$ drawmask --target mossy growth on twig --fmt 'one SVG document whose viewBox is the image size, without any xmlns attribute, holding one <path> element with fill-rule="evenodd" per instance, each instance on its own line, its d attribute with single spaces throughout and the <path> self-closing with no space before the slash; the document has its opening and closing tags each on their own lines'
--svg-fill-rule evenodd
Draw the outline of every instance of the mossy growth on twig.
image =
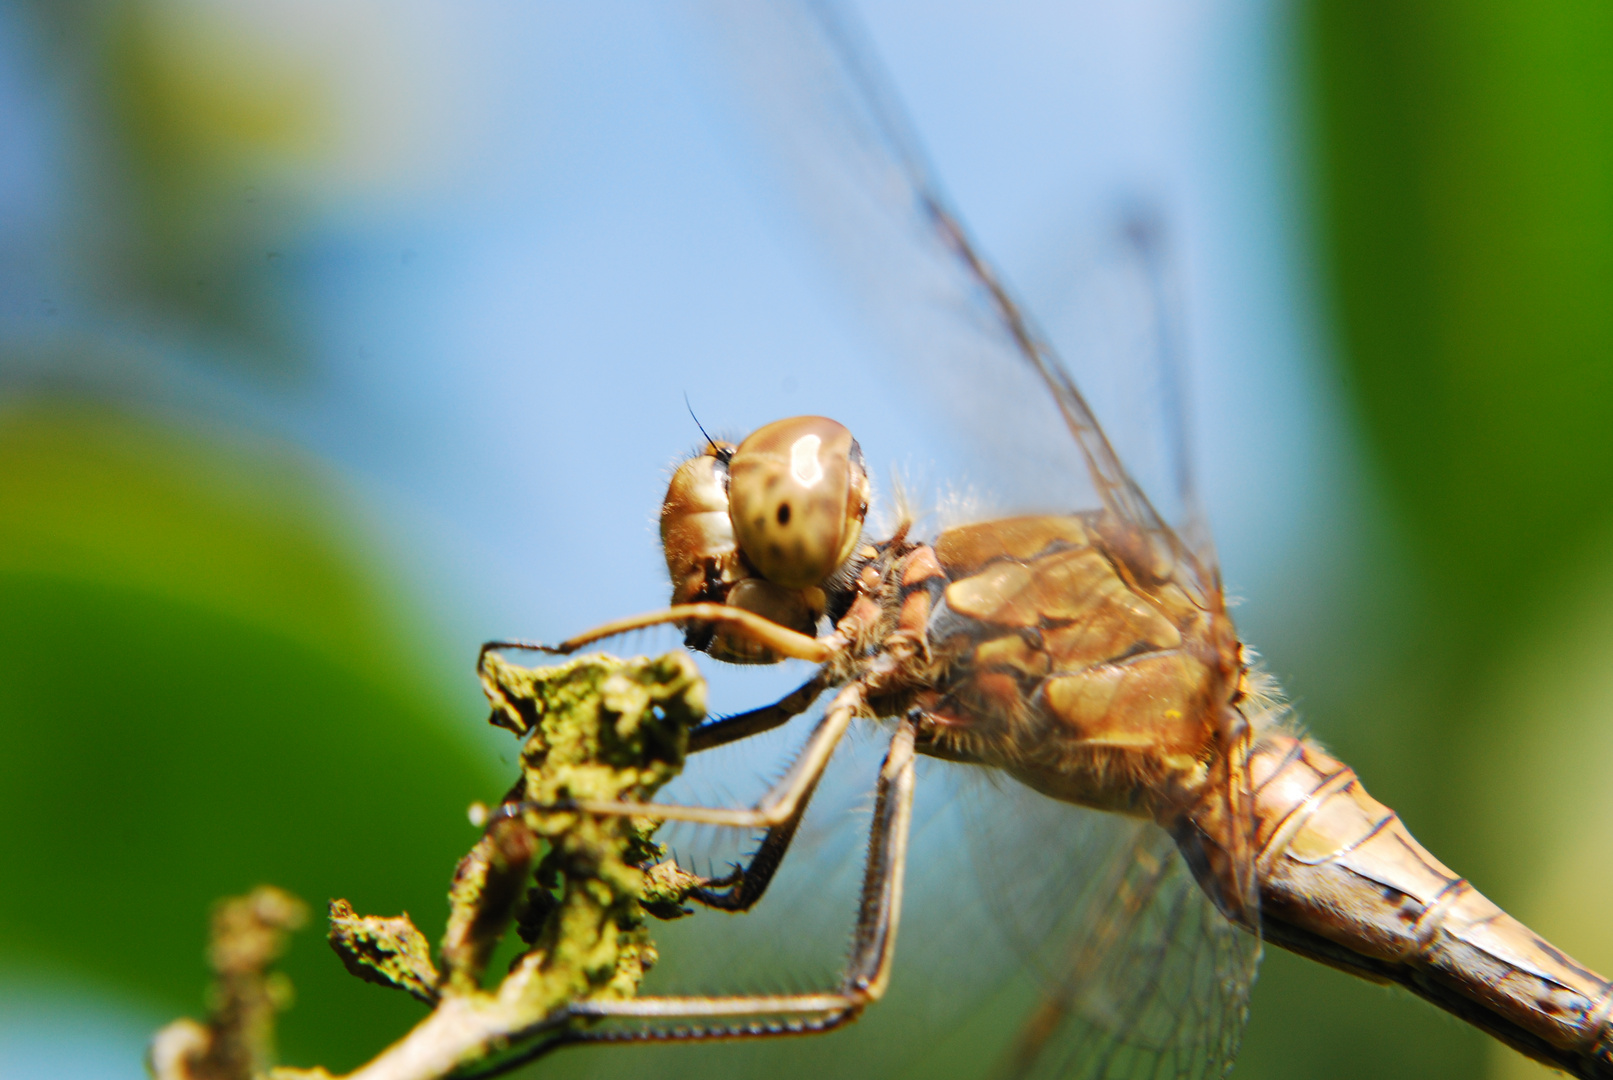
<svg viewBox="0 0 1613 1080">
<path fill-rule="evenodd" d="M 434 1005 L 441 998 L 437 988 L 440 977 L 432 962 L 429 941 L 413 924 L 406 912 L 397 917 L 359 916 L 345 899 L 334 899 L 329 903 L 328 918 L 329 922 L 328 941 L 349 971 L 363 980 L 402 989 L 428 1005 Z"/>
<path fill-rule="evenodd" d="M 450 913 L 436 968 L 423 935 L 407 917 L 359 916 L 344 900 L 332 900 L 329 942 L 351 972 L 368 981 L 403 990 L 433 1006 L 432 1012 L 396 1043 L 349 1075 L 354 1080 L 440 1080 L 493 1055 L 564 1037 L 572 1023 L 565 1006 L 584 1000 L 630 998 L 657 957 L 644 916 L 679 916 L 693 879 L 674 868 L 650 838 L 659 822 L 649 819 L 589 814 L 570 808 L 575 802 L 646 802 L 682 769 L 690 729 L 705 716 L 705 685 L 690 657 L 682 653 L 628 660 L 593 654 L 550 668 L 522 668 L 485 653 L 479 672 L 493 709 L 490 721 L 522 737 L 521 776 L 494 812 L 479 808 L 488 827 L 456 868 L 449 894 Z M 209 1045 L 196 1037 L 231 1021 L 217 1012 L 207 1028 L 188 1020 L 166 1027 L 153 1042 L 152 1069 L 159 1080 L 241 1080 L 266 1075 L 278 1080 L 330 1078 L 324 1069 L 267 1068 L 267 1026 L 252 1055 L 232 1057 L 229 1071 L 201 1071 Z M 489 957 L 512 925 L 527 946 L 496 985 L 483 986 Z M 279 950 L 269 950 L 257 971 L 263 981 L 263 967 Z"/>
</svg>

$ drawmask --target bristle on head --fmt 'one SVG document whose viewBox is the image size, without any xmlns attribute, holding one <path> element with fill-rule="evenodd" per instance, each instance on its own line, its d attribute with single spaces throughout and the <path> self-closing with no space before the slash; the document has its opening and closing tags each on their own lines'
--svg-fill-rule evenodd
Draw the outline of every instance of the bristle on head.
<svg viewBox="0 0 1613 1080">
<path fill-rule="evenodd" d="M 864 537 L 869 540 L 882 540 L 892 535 L 904 523 L 910 520 L 910 504 L 906 485 L 896 470 L 892 470 L 888 494 L 875 487 L 872 492 L 871 505 L 865 521 Z"/>
</svg>

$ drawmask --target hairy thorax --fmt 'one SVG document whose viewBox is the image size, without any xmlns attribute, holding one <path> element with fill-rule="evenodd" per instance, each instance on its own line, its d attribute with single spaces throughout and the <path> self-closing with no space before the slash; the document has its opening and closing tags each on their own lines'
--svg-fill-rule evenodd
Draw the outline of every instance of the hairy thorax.
<svg viewBox="0 0 1613 1080">
<path fill-rule="evenodd" d="M 1218 754 L 1223 710 L 1237 693 L 1238 653 L 1230 626 L 1169 581 L 1152 581 L 1104 540 L 1098 521 L 1088 515 L 1013 518 L 947 530 L 931 548 L 920 547 L 904 558 L 908 567 L 929 565 L 931 572 L 904 572 L 900 622 L 917 606 L 927 607 L 924 630 L 920 704 L 932 719 L 923 751 L 939 757 L 998 767 L 1035 789 L 1062 801 L 1144 816 L 1169 825 L 1195 804 Z"/>
</svg>

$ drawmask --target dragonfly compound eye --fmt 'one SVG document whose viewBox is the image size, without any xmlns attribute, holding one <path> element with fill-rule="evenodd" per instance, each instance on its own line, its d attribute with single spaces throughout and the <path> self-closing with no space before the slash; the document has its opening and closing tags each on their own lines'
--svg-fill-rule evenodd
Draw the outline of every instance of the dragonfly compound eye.
<svg viewBox="0 0 1613 1080">
<path fill-rule="evenodd" d="M 729 464 L 730 513 L 737 542 L 753 567 L 765 578 L 787 588 L 805 588 L 825 582 L 853 554 L 868 507 L 870 489 L 859 446 L 846 427 L 824 417 L 799 417 L 772 423 L 757 430 L 741 443 Z"/>
<path fill-rule="evenodd" d="M 732 443 L 709 443 L 704 451 L 684 461 L 674 473 L 663 504 L 660 526 L 662 544 L 674 588 L 672 603 L 686 603 L 701 599 L 714 599 L 706 591 L 713 583 L 728 584 L 743 576 L 729 514 L 727 460 L 733 449 Z"/>
</svg>

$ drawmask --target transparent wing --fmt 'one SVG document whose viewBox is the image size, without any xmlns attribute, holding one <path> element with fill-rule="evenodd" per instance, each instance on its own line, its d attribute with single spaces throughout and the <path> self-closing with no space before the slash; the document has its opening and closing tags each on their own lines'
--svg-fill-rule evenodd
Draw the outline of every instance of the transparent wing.
<svg viewBox="0 0 1613 1080">
<path fill-rule="evenodd" d="M 1259 939 L 1231 924 L 1200 887 L 1170 837 L 1152 823 L 1072 807 L 1008 783 L 994 798 L 970 800 L 979 810 L 966 816 L 970 847 L 983 888 L 1018 963 L 1029 974 L 1029 1008 L 998 1051 L 993 1075 L 1001 1077 L 1097 1078 L 1220 1077 L 1236 1055 L 1260 951 Z"/>
<path fill-rule="evenodd" d="M 1156 205 L 1138 202 L 1118 211 L 1072 278 L 1066 298 L 1052 304 L 1053 338 L 1086 361 L 1075 360 L 1088 399 L 1100 403 L 1095 411 L 1106 418 L 1106 429 L 1133 483 L 1148 493 L 1153 507 L 1206 574 L 1214 572 L 1217 565 L 1210 531 L 1197 491 L 1189 426 L 1184 317 L 1172 237 L 1167 218 Z"/>
<path fill-rule="evenodd" d="M 889 337 L 899 376 L 883 396 L 889 408 L 922 409 L 960 450 L 956 468 L 988 492 L 977 514 L 1102 508 L 1164 578 L 1175 578 L 1206 606 L 1222 605 L 1214 553 L 1195 497 L 1185 430 L 1180 321 L 1167 232 L 1159 214 L 1140 207 L 1122 213 L 1081 283 L 1073 332 L 1083 384 L 1098 384 L 1104 406 L 1133 420 L 1119 443 L 1146 460 L 1146 475 L 1164 501 L 1155 504 L 1125 466 L 1075 379 L 975 245 L 945 197 L 853 23 L 827 3 L 755 4 L 713 0 L 707 6 L 745 85 L 740 97 L 756 110 L 792 187 L 864 311 Z M 1012 1076 L 1215 1076 L 1224 1073 L 1237 1047 L 1259 951 L 1259 938 L 1232 925 L 1202 889 L 1169 837 L 1153 826 L 1058 804 L 1009 783 L 988 792 L 969 834 L 980 888 L 962 889 L 940 858 L 914 860 L 913 907 L 904 923 L 894 1000 L 906 994 L 922 1004 L 917 1075 L 927 1061 L 944 1060 L 951 1070 L 991 1048 L 981 1068 Z M 1229 776 L 1222 820 L 1248 833 L 1247 798 Z M 1004 464 L 987 478 L 971 472 L 981 459 Z M 1230 875 L 1241 890 L 1253 882 L 1245 866 Z M 861 1034 L 873 1038 L 881 1010 L 872 1011 Z M 996 918 L 972 919 L 970 903 Z M 955 831 L 939 825 L 942 849 Z"/>
<path fill-rule="evenodd" d="M 1162 515 L 1125 467 L 1065 365 L 975 245 L 945 197 L 853 21 L 829 3 L 760 4 L 712 0 L 703 6 L 744 86 L 739 95 L 759 117 L 766 141 L 779 151 L 780 171 L 874 325 L 886 333 L 901 368 L 898 391 L 906 403 L 918 398 L 964 449 L 953 467 L 965 475 L 980 514 L 1103 507 L 1158 549 L 1156 561 L 1207 598 L 1218 596 L 1214 558 L 1193 497 L 1183 426 L 1179 353 L 1162 227 L 1157 216 L 1146 211 L 1123 214 L 1116 229 L 1120 257 L 1100 256 L 1091 277 L 1130 291 L 1130 303 L 1103 305 L 1108 315 L 1132 320 L 1118 335 L 1143 344 L 1116 351 L 1093 320 L 1078 320 L 1083 378 L 1114 389 L 1115 412 L 1137 413 L 1125 442 L 1143 448 L 1170 515 Z M 1147 399 L 1142 409 L 1120 408 L 1141 386 Z M 987 477 L 977 472 L 982 459 L 1003 464 Z"/>
</svg>

